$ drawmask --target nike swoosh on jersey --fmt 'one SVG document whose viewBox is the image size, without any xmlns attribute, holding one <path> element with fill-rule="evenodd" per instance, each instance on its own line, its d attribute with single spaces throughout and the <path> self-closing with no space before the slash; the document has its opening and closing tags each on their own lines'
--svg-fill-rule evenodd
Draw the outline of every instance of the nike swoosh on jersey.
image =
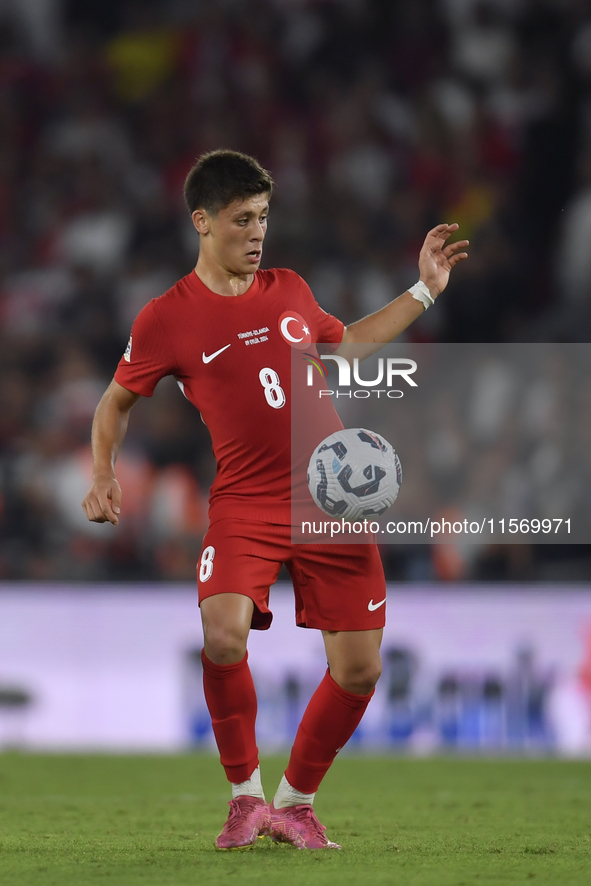
<svg viewBox="0 0 591 886">
<path fill-rule="evenodd" d="M 384 598 L 383 600 L 375 604 L 373 603 L 373 599 L 369 602 L 368 606 L 368 610 L 370 611 L 374 611 L 381 607 L 386 601 L 387 598 Z"/>
<path fill-rule="evenodd" d="M 207 357 L 204 351 L 202 354 L 202 359 L 205 364 L 209 363 L 216 357 L 232 345 L 230 343 Z"/>
</svg>

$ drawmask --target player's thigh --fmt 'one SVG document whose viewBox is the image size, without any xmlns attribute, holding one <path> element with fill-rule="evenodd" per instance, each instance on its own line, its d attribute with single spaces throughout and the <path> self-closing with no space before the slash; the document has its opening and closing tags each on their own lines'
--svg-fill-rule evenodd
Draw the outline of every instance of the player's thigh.
<svg viewBox="0 0 591 886">
<path fill-rule="evenodd" d="M 197 568 L 197 579 L 200 605 L 205 619 L 209 619 L 218 612 L 244 614 L 246 603 L 241 607 L 239 598 L 234 606 L 231 601 L 205 602 L 216 597 L 246 597 L 251 603 L 251 628 L 264 629 L 270 627 L 272 616 L 269 607 L 269 588 L 276 580 L 281 564 L 281 553 L 272 537 L 272 527 L 266 531 L 266 524 L 240 520 L 220 520 L 211 525 L 204 539 L 201 553 Z"/>
<path fill-rule="evenodd" d="M 377 546 L 373 544 L 304 544 L 295 546 L 294 556 L 288 565 L 294 584 L 298 617 L 298 624 L 326 631 L 371 631 L 383 628 L 385 624 L 386 594 L 385 578 Z"/>
<path fill-rule="evenodd" d="M 372 630 L 327 632 L 323 630 L 323 636 L 330 673 L 336 683 L 351 693 L 364 694 L 371 692 L 381 674 L 380 647 L 384 630 L 380 628 Z"/>
</svg>

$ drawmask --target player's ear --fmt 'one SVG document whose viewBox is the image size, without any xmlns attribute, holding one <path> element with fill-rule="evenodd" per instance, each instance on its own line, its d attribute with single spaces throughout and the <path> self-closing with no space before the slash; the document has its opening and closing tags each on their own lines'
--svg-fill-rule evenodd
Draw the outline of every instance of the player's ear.
<svg viewBox="0 0 591 886">
<path fill-rule="evenodd" d="M 210 227 L 210 221 L 208 213 L 203 209 L 197 209 L 192 214 L 192 218 L 193 224 L 199 234 L 208 234 Z"/>
</svg>

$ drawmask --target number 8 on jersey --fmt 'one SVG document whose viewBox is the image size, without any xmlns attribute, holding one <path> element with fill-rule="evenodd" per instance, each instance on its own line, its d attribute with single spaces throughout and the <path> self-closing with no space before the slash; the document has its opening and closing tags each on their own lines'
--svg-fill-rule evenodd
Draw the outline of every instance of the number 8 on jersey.
<svg viewBox="0 0 591 886">
<path fill-rule="evenodd" d="M 265 366 L 259 373 L 259 378 L 260 382 L 263 387 L 266 400 L 269 405 L 273 408 L 278 409 L 284 406 L 286 401 L 286 396 L 284 391 L 280 384 L 279 377 L 275 370 Z"/>
</svg>

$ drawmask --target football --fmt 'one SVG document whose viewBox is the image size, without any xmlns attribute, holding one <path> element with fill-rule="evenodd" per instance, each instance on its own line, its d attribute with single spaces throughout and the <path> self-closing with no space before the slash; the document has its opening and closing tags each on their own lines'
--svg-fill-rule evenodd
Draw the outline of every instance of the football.
<svg viewBox="0 0 591 886">
<path fill-rule="evenodd" d="M 402 479 L 401 461 L 390 443 L 375 432 L 360 428 L 340 430 L 325 438 L 313 452 L 308 467 L 308 485 L 314 501 L 324 512 L 332 517 L 352 521 L 375 517 L 386 511 L 397 498 Z"/>
</svg>

